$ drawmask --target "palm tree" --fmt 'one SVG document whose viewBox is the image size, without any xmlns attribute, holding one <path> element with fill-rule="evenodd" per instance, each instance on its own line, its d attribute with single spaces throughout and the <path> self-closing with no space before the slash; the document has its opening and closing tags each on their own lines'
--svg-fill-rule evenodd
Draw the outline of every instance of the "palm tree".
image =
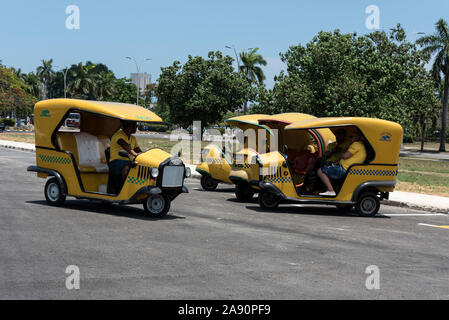
<svg viewBox="0 0 449 320">
<path fill-rule="evenodd" d="M 73 80 L 68 84 L 68 89 L 73 97 L 86 98 L 84 97 L 90 98 L 94 96 L 96 91 L 97 87 L 94 74 L 88 72 L 96 66 L 92 64 L 84 66 L 82 62 L 79 62 L 75 68 L 71 68 L 71 75 Z"/>
<path fill-rule="evenodd" d="M 432 73 L 437 85 L 441 85 L 441 74 L 443 74 L 444 81 L 442 105 L 443 107 L 441 117 L 441 125 L 440 144 L 439 151 L 443 152 L 447 151 L 445 147 L 448 111 L 449 80 L 449 28 L 447 22 L 441 18 L 435 25 L 436 31 L 433 35 L 426 35 L 417 40 L 417 43 L 423 47 L 423 53 L 430 59 L 431 55 L 435 54 L 435 60 L 432 67 Z"/>
<path fill-rule="evenodd" d="M 29 86 L 29 91 L 33 96 L 37 98 L 41 96 L 42 92 L 41 91 L 42 88 L 39 77 L 33 72 L 31 72 L 27 74 L 22 73 L 21 75 L 21 79 Z"/>
<path fill-rule="evenodd" d="M 93 96 L 95 100 L 107 100 L 109 99 L 116 94 L 117 91 L 115 85 L 116 79 L 113 73 L 111 72 L 99 72 L 101 73 L 95 75 L 95 79 L 97 84 L 96 86 L 96 90 L 93 92 Z"/>
<path fill-rule="evenodd" d="M 54 74 L 54 72 L 52 68 L 53 59 L 49 59 L 51 60 L 42 60 L 42 65 L 38 67 L 37 66 L 36 73 L 40 80 L 42 84 L 42 98 L 44 101 L 47 97 L 47 90 L 48 84 L 52 81 Z"/>
<path fill-rule="evenodd" d="M 240 67 L 240 72 L 244 73 L 250 85 L 257 84 L 262 84 L 265 79 L 265 76 L 262 69 L 260 65 L 266 66 L 267 63 L 265 59 L 263 59 L 262 55 L 258 54 L 257 52 L 259 48 L 256 48 L 249 52 L 244 52 L 240 53 L 240 59 L 242 63 Z M 247 112 L 247 100 L 244 106 L 244 114 L 248 113 Z"/>
</svg>

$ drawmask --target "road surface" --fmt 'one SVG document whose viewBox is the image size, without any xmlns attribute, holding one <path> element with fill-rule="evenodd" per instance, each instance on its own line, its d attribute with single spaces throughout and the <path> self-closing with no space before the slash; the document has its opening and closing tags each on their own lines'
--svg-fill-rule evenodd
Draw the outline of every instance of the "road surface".
<svg viewBox="0 0 449 320">
<path fill-rule="evenodd" d="M 51 207 L 47 205 L 43 194 L 44 180 L 26 171 L 26 167 L 35 163 L 34 153 L 0 149 L 0 299 L 218 299 L 449 299 L 449 230 L 439 226 L 449 226 L 449 215 L 435 215 L 424 212 L 382 205 L 379 216 L 372 218 L 360 218 L 353 213 L 342 213 L 331 207 L 287 205 L 279 207 L 275 212 L 261 211 L 257 202 L 243 204 L 235 201 L 232 187 L 222 186 L 215 192 L 203 192 L 197 180 L 187 180 L 190 194 L 182 194 L 172 203 L 171 214 L 164 219 L 156 220 L 148 218 L 140 205 L 124 206 L 106 206 L 68 197 L 63 207 Z M 71 290 L 66 288 L 66 278 L 73 275 L 65 269 L 72 265 L 78 267 L 80 274 L 80 288 Z"/>
</svg>

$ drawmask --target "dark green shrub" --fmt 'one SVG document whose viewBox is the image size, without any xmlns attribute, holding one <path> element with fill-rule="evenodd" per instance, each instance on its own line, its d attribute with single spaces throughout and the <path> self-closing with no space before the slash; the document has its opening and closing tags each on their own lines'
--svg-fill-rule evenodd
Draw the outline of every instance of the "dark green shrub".
<svg viewBox="0 0 449 320">
<path fill-rule="evenodd" d="M 414 142 L 414 138 L 413 135 L 408 134 L 404 134 L 403 137 L 403 143 L 412 143 Z"/>
<path fill-rule="evenodd" d="M 168 126 L 164 124 L 149 124 L 149 131 L 162 132 L 166 132 L 168 130 Z"/>
<path fill-rule="evenodd" d="M 15 121 L 14 119 L 4 118 L 0 120 L 1 123 L 2 121 L 5 125 L 6 126 L 11 126 L 11 127 L 15 125 Z"/>
</svg>

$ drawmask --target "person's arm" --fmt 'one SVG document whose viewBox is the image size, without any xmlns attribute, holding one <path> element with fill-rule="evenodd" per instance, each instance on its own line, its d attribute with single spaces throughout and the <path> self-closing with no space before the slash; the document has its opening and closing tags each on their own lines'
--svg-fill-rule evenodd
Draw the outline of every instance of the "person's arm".
<svg viewBox="0 0 449 320">
<path fill-rule="evenodd" d="M 131 146 L 122 139 L 119 139 L 117 142 L 120 146 L 130 154 L 134 156 L 137 156 L 137 152 L 135 150 L 131 149 Z"/>
<path fill-rule="evenodd" d="M 143 152 L 138 145 L 137 147 L 133 149 L 136 153 L 142 153 Z"/>
<path fill-rule="evenodd" d="M 343 159 L 347 159 L 353 156 L 353 155 L 350 151 L 346 151 L 346 152 L 342 154 L 341 158 Z"/>
<path fill-rule="evenodd" d="M 341 158 L 343 159 L 347 159 L 351 157 L 359 151 L 358 144 L 356 143 L 352 143 L 354 144 L 351 144 L 346 152 L 342 154 Z"/>
</svg>

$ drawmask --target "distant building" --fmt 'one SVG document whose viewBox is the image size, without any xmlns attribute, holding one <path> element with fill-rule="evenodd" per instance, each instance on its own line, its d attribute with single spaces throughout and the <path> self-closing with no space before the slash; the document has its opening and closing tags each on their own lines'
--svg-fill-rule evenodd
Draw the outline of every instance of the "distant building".
<svg viewBox="0 0 449 320">
<path fill-rule="evenodd" d="M 142 93 L 144 92 L 147 85 L 151 83 L 151 75 L 146 73 L 131 73 L 131 82 L 137 86 L 139 89 L 141 94 Z"/>
</svg>

